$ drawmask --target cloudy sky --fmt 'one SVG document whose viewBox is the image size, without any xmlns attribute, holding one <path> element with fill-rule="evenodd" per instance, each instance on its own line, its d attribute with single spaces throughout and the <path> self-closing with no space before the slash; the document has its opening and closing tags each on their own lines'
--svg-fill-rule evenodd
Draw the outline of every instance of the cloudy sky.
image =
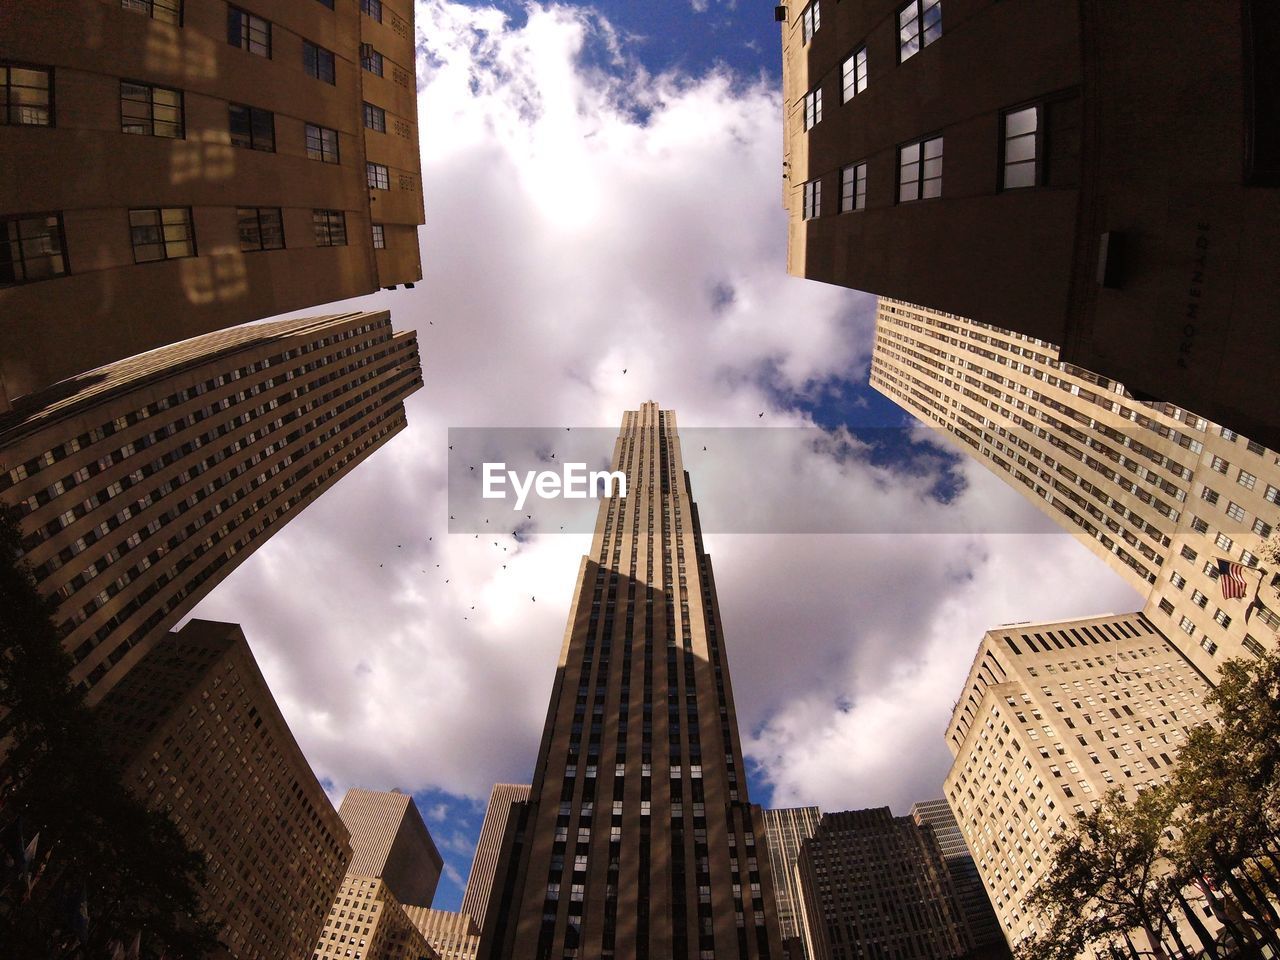
<svg viewBox="0 0 1280 960">
<path fill-rule="evenodd" d="M 685 434 L 694 428 L 820 427 L 832 434 L 828 445 L 797 428 L 770 435 L 778 456 L 745 480 L 689 453 L 694 494 L 709 511 L 735 494 L 765 505 L 764 534 L 708 533 L 754 800 L 773 805 L 817 804 L 830 811 L 886 804 L 903 814 L 912 801 L 937 796 L 949 762 L 942 731 L 982 632 L 998 624 L 1137 609 L 1138 598 L 1086 551 L 987 473 L 930 440 L 866 384 L 873 329 L 873 297 L 786 276 L 778 38 L 769 5 L 753 0 L 603 0 L 595 5 L 418 2 L 419 102 L 427 223 L 421 232 L 424 280 L 414 288 L 343 305 L 391 309 L 396 328 L 418 330 L 426 386 L 407 403 L 410 426 L 258 551 L 197 608 L 196 616 L 241 622 L 297 740 L 336 800 L 350 786 L 413 791 L 449 864 L 435 905 L 457 907 L 491 784 L 530 779 L 579 560 L 590 537 L 535 527 L 519 539 L 448 532 L 448 430 L 466 427 L 616 427 L 623 411 L 651 398 L 677 411 Z M 814 516 L 836 516 L 841 534 L 787 533 Z"/>
</svg>

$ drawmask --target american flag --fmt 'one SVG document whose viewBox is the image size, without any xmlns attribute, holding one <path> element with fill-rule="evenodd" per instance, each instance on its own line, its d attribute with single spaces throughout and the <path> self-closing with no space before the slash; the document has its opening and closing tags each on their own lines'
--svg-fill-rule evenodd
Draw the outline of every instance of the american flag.
<svg viewBox="0 0 1280 960">
<path fill-rule="evenodd" d="M 1242 564 L 1224 559 L 1218 559 L 1217 563 L 1219 574 L 1219 581 L 1224 599 L 1234 599 L 1243 598 L 1247 591 L 1247 583 L 1244 576 L 1245 568 Z"/>
</svg>

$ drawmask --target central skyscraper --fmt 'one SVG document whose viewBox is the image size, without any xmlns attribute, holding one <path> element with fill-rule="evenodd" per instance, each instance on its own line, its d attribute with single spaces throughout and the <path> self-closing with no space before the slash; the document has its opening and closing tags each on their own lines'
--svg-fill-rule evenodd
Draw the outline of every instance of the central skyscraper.
<svg viewBox="0 0 1280 960">
<path fill-rule="evenodd" d="M 486 960 L 587 958 L 715 960 L 782 957 L 762 812 L 749 801 L 714 582 L 682 460 L 674 414 L 651 402 L 625 414 L 611 464 L 627 476 L 626 495 L 602 501 L 589 557 L 583 557 L 529 800 L 513 805 L 482 936 L 480 956 Z"/>
</svg>

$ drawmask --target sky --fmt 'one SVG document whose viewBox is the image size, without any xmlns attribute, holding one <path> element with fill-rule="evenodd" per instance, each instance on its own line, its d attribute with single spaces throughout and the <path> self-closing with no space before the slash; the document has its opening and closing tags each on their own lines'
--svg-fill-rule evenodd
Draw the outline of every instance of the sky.
<svg viewBox="0 0 1280 960">
<path fill-rule="evenodd" d="M 766 534 L 707 530 L 753 800 L 770 806 L 816 804 L 828 811 L 887 805 L 902 815 L 913 801 L 938 797 L 950 760 L 942 733 L 983 632 L 998 625 L 1137 610 L 1140 600 L 1094 556 L 991 474 L 930 435 L 867 385 L 874 297 L 786 276 L 778 36 L 770 4 L 740 0 L 606 0 L 593 4 L 417 2 L 419 103 L 426 223 L 420 232 L 424 279 L 413 288 L 345 302 L 342 309 L 391 309 L 394 327 L 418 331 L 425 386 L 406 402 L 409 426 L 252 555 L 196 608 L 194 616 L 240 623 L 295 736 L 335 803 L 350 786 L 412 791 L 447 864 L 435 906 L 457 909 L 491 784 L 530 780 L 577 571 L 590 535 L 532 522 L 519 535 L 449 532 L 449 431 L 463 428 L 600 427 L 604 458 L 623 412 L 651 399 L 677 411 L 682 433 L 715 427 L 726 438 L 766 435 L 775 456 L 748 476 L 689 454 L 693 493 L 703 510 L 750 501 Z M 816 516 L 841 533 L 808 533 Z"/>
</svg>

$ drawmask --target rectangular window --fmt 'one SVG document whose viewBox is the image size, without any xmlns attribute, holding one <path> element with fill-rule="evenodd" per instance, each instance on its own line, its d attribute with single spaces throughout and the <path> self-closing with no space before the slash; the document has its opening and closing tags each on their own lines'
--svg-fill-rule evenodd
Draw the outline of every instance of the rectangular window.
<svg viewBox="0 0 1280 960">
<path fill-rule="evenodd" d="M 1242 469 L 1240 469 L 1237 479 L 1237 483 L 1249 490 L 1253 490 L 1257 480 L 1256 476 Z"/>
<path fill-rule="evenodd" d="M 865 209 L 866 195 L 867 163 L 863 162 L 846 166 L 841 170 L 841 193 L 840 208 L 841 212 L 848 212 Z"/>
<path fill-rule="evenodd" d="M 1221 549 L 1229 551 L 1233 548 L 1233 540 L 1224 533 L 1220 533 L 1215 539 L 1215 545 Z"/>
<path fill-rule="evenodd" d="M 942 196 L 943 137 L 936 137 L 899 147 L 899 173 L 898 202 L 908 202 Z"/>
<path fill-rule="evenodd" d="M 1207 605 L 1207 596 L 1197 589 L 1192 591 L 1191 598 L 1192 602 L 1202 609 Z"/>
<path fill-rule="evenodd" d="M 238 47 L 255 55 L 270 58 L 271 54 L 271 23 L 234 6 L 228 6 L 227 29 L 227 40 L 230 45 Z"/>
<path fill-rule="evenodd" d="M 1002 159 L 1002 189 L 1011 189 L 1038 186 L 1042 180 L 1039 174 L 1040 107 L 1035 106 L 1007 112 L 1002 117 L 1003 128 Z"/>
<path fill-rule="evenodd" d="M 385 133 L 386 129 L 386 117 L 384 109 L 365 102 L 363 105 L 363 111 L 364 125 L 366 128 Z"/>
<path fill-rule="evenodd" d="M 389 190 L 389 172 L 387 166 L 380 163 L 366 162 L 367 182 L 370 189 Z"/>
<path fill-rule="evenodd" d="M 51 70 L 26 67 L 0 63 L 0 125 L 28 125 L 53 126 Z"/>
<path fill-rule="evenodd" d="M 238 208 L 237 212 L 241 250 L 247 252 L 280 249 L 284 248 L 282 217 L 281 208 Z"/>
<path fill-rule="evenodd" d="M 813 180 L 806 182 L 803 186 L 803 219 L 808 220 L 821 216 L 821 180 Z"/>
<path fill-rule="evenodd" d="M 1159 609 L 1167 615 L 1171 615 L 1174 610 L 1174 606 L 1172 602 L 1166 598 L 1162 598 L 1159 603 Z"/>
<path fill-rule="evenodd" d="M 0 218 L 0 287 L 38 281 L 67 275 L 64 233 L 60 214 L 43 214 Z"/>
<path fill-rule="evenodd" d="M 1264 655 L 1265 651 L 1264 647 L 1251 635 L 1246 634 L 1242 641 L 1244 648 L 1255 657 L 1260 658 Z"/>
<path fill-rule="evenodd" d="M 814 0 L 802 11 L 801 18 L 803 43 L 807 44 L 820 27 L 820 0 Z"/>
<path fill-rule="evenodd" d="M 1269 484 L 1266 489 L 1264 494 L 1264 498 L 1267 502 L 1274 503 L 1280 503 L 1280 488 Z"/>
<path fill-rule="evenodd" d="M 384 225 L 376 223 L 372 225 L 372 240 L 374 249 L 386 249 L 385 232 Z"/>
<path fill-rule="evenodd" d="M 1188 617 L 1184 616 L 1180 619 L 1179 625 L 1180 629 L 1188 635 L 1193 635 L 1195 630 L 1195 625 Z"/>
<path fill-rule="evenodd" d="M 855 95 L 866 90 L 868 85 L 867 66 L 867 50 L 864 45 L 843 61 L 842 70 L 842 80 L 843 102 L 848 102 L 853 99 Z"/>
<path fill-rule="evenodd" d="M 1242 506 L 1234 502 L 1229 502 L 1226 511 L 1229 518 L 1238 522 L 1243 522 L 1246 518 L 1247 514 Z"/>
<path fill-rule="evenodd" d="M 328 163 L 339 163 L 339 146 L 338 131 L 311 124 L 305 124 L 305 145 L 308 158 Z"/>
<path fill-rule="evenodd" d="M 229 126 L 231 143 L 236 146 L 263 151 L 274 152 L 275 148 L 274 133 L 274 115 L 271 111 L 240 104 L 230 103 L 229 108 Z"/>
<path fill-rule="evenodd" d="M 145 14 L 151 18 L 163 22 L 177 25 L 181 25 L 182 4 L 180 0 L 121 0 L 121 8 Z"/>
<path fill-rule="evenodd" d="M 183 96 L 180 91 L 121 80 L 120 86 L 121 128 L 124 133 L 170 138 L 184 138 L 183 105 Z"/>
<path fill-rule="evenodd" d="M 1224 628 L 1229 627 L 1232 620 L 1232 618 L 1222 610 L 1219 608 L 1215 611 L 1214 619 L 1218 624 Z"/>
<path fill-rule="evenodd" d="M 162 208 L 134 209 L 129 211 L 130 234 L 136 263 L 140 263 L 195 256 L 195 242 L 190 208 Z"/>
<path fill-rule="evenodd" d="M 347 245 L 345 219 L 345 212 L 338 210 L 318 209 L 313 211 L 313 221 L 317 246 L 343 246 Z"/>
<path fill-rule="evenodd" d="M 1201 647 L 1212 656 L 1212 655 L 1216 654 L 1217 644 L 1207 636 L 1204 636 L 1200 642 Z"/>
<path fill-rule="evenodd" d="M 822 90 L 819 86 L 804 96 L 804 130 L 811 130 L 822 118 Z"/>
<path fill-rule="evenodd" d="M 942 35 L 942 25 L 941 0 L 912 0 L 898 11 L 899 43 L 899 53 L 900 63 L 917 54 L 921 48 L 930 44 Z"/>
<path fill-rule="evenodd" d="M 384 75 L 384 59 L 382 54 L 374 49 L 371 44 L 361 44 L 361 65 L 363 69 L 380 77 Z"/>
<path fill-rule="evenodd" d="M 382 0 L 361 0 L 361 11 L 368 16 L 380 23 L 382 22 Z"/>
<path fill-rule="evenodd" d="M 303 40 L 303 60 L 304 70 L 307 74 L 330 84 L 335 84 L 335 58 L 333 52 Z"/>
</svg>

